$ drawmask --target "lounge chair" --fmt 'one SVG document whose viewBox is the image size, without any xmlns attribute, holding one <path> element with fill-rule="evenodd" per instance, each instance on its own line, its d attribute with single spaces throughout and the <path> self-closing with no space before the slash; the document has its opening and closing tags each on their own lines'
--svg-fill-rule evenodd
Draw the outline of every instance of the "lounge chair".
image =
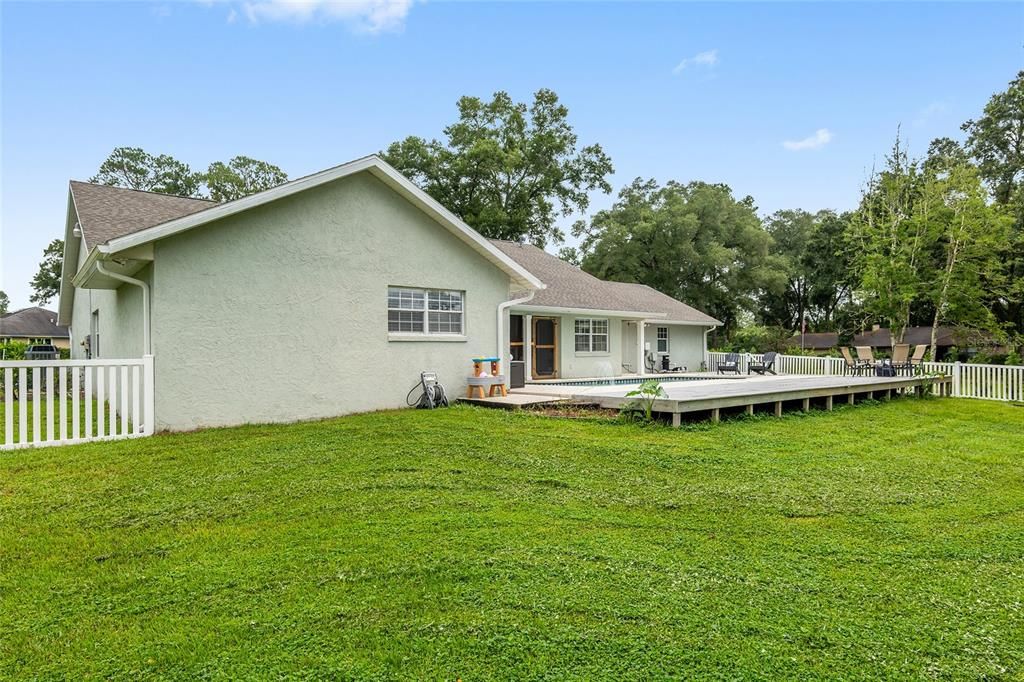
<svg viewBox="0 0 1024 682">
<path fill-rule="evenodd" d="M 892 352 L 891 365 L 898 376 L 902 372 L 912 373 L 912 368 L 909 362 L 910 348 L 909 344 L 894 344 Z"/>
<path fill-rule="evenodd" d="M 911 374 L 917 373 L 921 371 L 925 355 L 928 349 L 928 344 L 920 344 L 915 347 L 913 354 L 908 361 Z"/>
<path fill-rule="evenodd" d="M 847 373 L 855 375 L 860 375 L 873 366 L 870 364 L 866 364 L 853 358 L 848 348 L 843 345 L 840 349 L 845 365 L 844 370 L 844 374 Z"/>
<path fill-rule="evenodd" d="M 728 353 L 723 361 L 717 364 L 717 371 L 719 374 L 723 374 L 727 372 L 732 372 L 740 375 L 739 362 L 739 357 L 738 353 Z"/>
<path fill-rule="evenodd" d="M 776 352 L 768 352 L 763 355 L 761 362 L 752 362 L 748 363 L 748 376 L 752 371 L 763 376 L 768 373 L 775 375 L 774 366 L 777 354 Z"/>
</svg>

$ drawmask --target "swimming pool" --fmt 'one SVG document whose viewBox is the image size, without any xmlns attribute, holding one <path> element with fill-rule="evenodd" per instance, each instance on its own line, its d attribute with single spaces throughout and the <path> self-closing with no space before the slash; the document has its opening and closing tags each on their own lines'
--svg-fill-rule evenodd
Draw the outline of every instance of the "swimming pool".
<svg viewBox="0 0 1024 682">
<path fill-rule="evenodd" d="M 652 379 L 662 383 L 686 381 L 702 381 L 715 379 L 723 377 L 712 375 L 698 375 L 652 375 L 641 377 L 620 377 L 548 380 L 537 382 L 528 382 L 528 385 L 541 386 L 600 386 L 638 384 Z"/>
</svg>

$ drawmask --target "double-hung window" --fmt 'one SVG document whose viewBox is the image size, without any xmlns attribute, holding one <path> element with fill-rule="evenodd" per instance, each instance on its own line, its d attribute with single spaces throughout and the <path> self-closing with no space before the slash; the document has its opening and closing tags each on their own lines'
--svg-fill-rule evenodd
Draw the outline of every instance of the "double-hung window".
<svg viewBox="0 0 1024 682">
<path fill-rule="evenodd" d="M 388 333 L 395 334 L 458 335 L 464 334 L 464 293 L 460 291 L 437 290 L 389 287 L 388 292 Z"/>
<path fill-rule="evenodd" d="M 657 327 L 657 352 L 660 354 L 669 354 L 669 331 L 667 327 Z"/>
<path fill-rule="evenodd" d="M 575 322 L 575 352 L 585 352 L 604 353 L 609 351 L 609 324 L 607 319 L 577 318 Z"/>
</svg>

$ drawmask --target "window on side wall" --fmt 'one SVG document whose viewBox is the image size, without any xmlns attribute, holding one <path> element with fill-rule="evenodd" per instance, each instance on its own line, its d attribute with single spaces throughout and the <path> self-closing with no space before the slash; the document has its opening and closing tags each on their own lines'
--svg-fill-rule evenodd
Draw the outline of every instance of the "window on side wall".
<svg viewBox="0 0 1024 682">
<path fill-rule="evenodd" d="M 464 334 L 464 292 L 458 291 L 389 287 L 387 305 L 389 334 L 401 335 L 448 336 Z"/>
<path fill-rule="evenodd" d="M 669 331 L 667 327 L 657 327 L 657 352 L 660 354 L 669 354 Z"/>
<path fill-rule="evenodd" d="M 579 353 L 605 353 L 609 351 L 609 323 L 607 319 L 579 318 L 575 320 L 575 351 Z"/>
</svg>

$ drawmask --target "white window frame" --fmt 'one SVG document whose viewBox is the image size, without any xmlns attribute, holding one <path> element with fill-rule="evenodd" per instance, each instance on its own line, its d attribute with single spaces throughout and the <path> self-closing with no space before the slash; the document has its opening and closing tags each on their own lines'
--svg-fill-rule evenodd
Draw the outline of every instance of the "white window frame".
<svg viewBox="0 0 1024 682">
<path fill-rule="evenodd" d="M 442 289 L 433 289 L 399 286 L 389 286 L 387 290 L 388 334 L 391 339 L 426 339 L 461 340 L 465 339 L 466 324 L 465 291 Z M 421 329 L 392 330 L 391 312 L 405 313 L 406 321 Z M 458 330 L 452 330 L 450 326 L 455 318 L 458 322 Z M 447 319 L 442 322 L 442 315 Z"/>
<path fill-rule="evenodd" d="M 606 318 L 575 318 L 574 323 L 574 348 L 576 355 L 610 355 L 610 321 Z M 594 339 L 604 337 L 604 349 L 594 350 Z M 595 323 L 603 325 L 604 333 L 594 331 Z M 586 339 L 585 348 L 580 348 L 580 339 Z"/>
<path fill-rule="evenodd" d="M 656 341 L 657 353 L 661 355 L 670 355 L 670 335 L 668 327 L 657 327 L 656 334 Z"/>
</svg>

